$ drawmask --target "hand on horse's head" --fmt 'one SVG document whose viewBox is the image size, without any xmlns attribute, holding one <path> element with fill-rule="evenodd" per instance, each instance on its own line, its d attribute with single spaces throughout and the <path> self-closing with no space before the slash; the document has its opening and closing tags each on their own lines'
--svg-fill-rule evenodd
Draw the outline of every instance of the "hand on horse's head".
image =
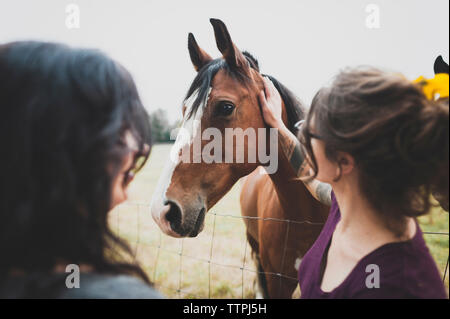
<svg viewBox="0 0 450 319">
<path fill-rule="evenodd" d="M 264 90 L 259 93 L 258 97 L 261 107 L 263 118 L 266 124 L 271 127 L 281 129 L 284 125 L 282 118 L 282 101 L 281 97 L 279 93 L 272 82 L 267 77 L 263 77 L 264 86 Z"/>
</svg>

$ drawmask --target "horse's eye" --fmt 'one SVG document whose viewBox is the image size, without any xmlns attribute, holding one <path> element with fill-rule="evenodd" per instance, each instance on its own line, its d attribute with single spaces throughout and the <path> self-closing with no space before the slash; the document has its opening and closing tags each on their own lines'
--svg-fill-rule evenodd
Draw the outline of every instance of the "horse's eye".
<svg viewBox="0 0 450 319">
<path fill-rule="evenodd" d="M 219 104 L 216 109 L 216 114 L 219 116 L 229 116 L 232 114 L 235 107 L 231 102 L 225 101 L 220 103 Z"/>
</svg>

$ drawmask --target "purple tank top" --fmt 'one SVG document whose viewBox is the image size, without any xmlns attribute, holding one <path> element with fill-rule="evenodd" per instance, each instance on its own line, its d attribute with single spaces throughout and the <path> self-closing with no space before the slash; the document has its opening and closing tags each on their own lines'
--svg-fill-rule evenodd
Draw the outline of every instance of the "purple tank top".
<svg viewBox="0 0 450 319">
<path fill-rule="evenodd" d="M 329 216 L 319 237 L 304 257 L 299 268 L 299 281 L 302 298 L 430 298 L 447 298 L 447 294 L 440 274 L 423 238 L 421 229 L 418 224 L 415 236 L 410 241 L 384 244 L 361 259 L 342 283 L 330 292 L 321 291 L 322 270 L 322 260 L 326 258 L 327 250 L 336 226 L 341 217 L 337 201 L 332 191 L 332 204 Z"/>
</svg>

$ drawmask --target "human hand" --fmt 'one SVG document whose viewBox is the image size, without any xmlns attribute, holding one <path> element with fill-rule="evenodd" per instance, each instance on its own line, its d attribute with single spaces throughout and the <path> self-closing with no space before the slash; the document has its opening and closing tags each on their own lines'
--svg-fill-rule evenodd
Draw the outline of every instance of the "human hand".
<svg viewBox="0 0 450 319">
<path fill-rule="evenodd" d="M 259 93 L 258 97 L 261 107 L 263 118 L 266 124 L 271 127 L 276 128 L 283 128 L 284 124 L 282 120 L 282 100 L 280 95 L 278 91 L 275 87 L 273 83 L 267 78 L 263 77 L 264 86 L 264 90 Z"/>
</svg>

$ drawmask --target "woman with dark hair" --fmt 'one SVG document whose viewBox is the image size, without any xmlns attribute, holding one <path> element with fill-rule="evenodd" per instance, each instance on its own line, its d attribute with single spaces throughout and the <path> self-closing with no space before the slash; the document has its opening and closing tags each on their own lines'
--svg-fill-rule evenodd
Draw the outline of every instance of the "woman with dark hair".
<svg viewBox="0 0 450 319">
<path fill-rule="evenodd" d="M 3 151 L 1 156 L 0 201 L 0 297 L 13 298 L 159 298 L 159 294 L 150 287 L 148 277 L 136 262 L 129 262 L 132 257 L 129 245 L 115 235 L 108 226 L 108 211 L 126 199 L 126 190 L 135 173 L 145 164 L 150 152 L 150 131 L 148 115 L 142 105 L 131 75 L 120 65 L 98 51 L 74 49 L 58 44 L 35 42 L 16 42 L 0 46 L 0 146 Z M 81 270 L 79 288 L 67 288 L 66 266 L 75 264 Z"/>
<path fill-rule="evenodd" d="M 331 206 L 329 217 L 319 237 L 303 259 L 298 273 L 302 298 L 448 298 L 436 265 L 425 243 L 416 218 L 430 212 L 432 192 L 437 190 L 446 195 L 446 202 L 448 208 L 449 140 L 449 114 L 448 103 L 428 100 L 419 86 L 396 74 L 392 74 L 369 68 L 360 68 L 342 71 L 330 86 L 320 90 L 313 99 L 306 121 L 301 125 L 299 136 L 300 143 L 285 127 L 281 119 L 281 100 L 271 82 L 266 80 L 265 94 L 261 91 L 260 98 L 264 119 L 268 125 L 279 129 L 280 141 L 290 159 L 295 151 L 300 159 L 296 166 L 298 174 L 312 194 L 320 201 Z"/>
</svg>

